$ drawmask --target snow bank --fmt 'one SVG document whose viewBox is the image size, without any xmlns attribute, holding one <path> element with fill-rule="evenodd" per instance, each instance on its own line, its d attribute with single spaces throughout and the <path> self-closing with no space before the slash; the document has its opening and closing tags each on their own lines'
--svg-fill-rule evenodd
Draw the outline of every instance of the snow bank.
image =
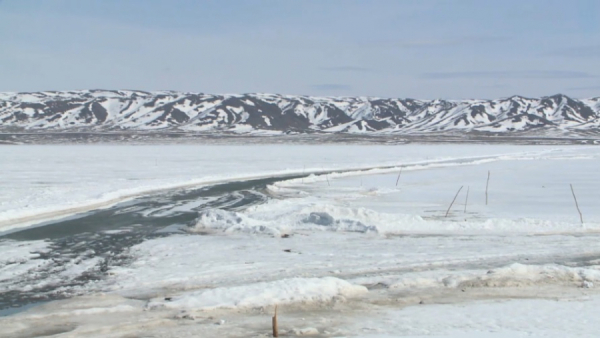
<svg viewBox="0 0 600 338">
<path fill-rule="evenodd" d="M 367 225 L 361 222 L 367 218 L 362 214 L 370 212 L 366 210 L 359 210 L 336 213 L 331 211 L 345 209 L 329 206 L 303 209 L 277 218 L 267 219 L 254 218 L 244 213 L 213 209 L 200 212 L 195 226 L 189 228 L 189 232 L 212 232 L 217 231 L 225 233 L 265 234 L 279 236 L 283 233 L 290 233 L 303 230 L 364 233 L 373 232 L 379 232 L 377 226 Z M 419 218 L 410 216 L 407 218 Z"/>
<path fill-rule="evenodd" d="M 166 300 L 164 298 L 151 300 L 148 305 L 149 309 L 165 307 L 169 308 L 202 311 L 221 309 L 243 309 L 288 304 L 318 304 L 360 296 L 368 291 L 365 287 L 351 284 L 343 280 L 332 277 L 322 278 L 297 278 L 252 284 L 234 287 L 225 287 L 185 293 Z"/>
<path fill-rule="evenodd" d="M 584 232 L 600 230 L 600 224 L 587 222 L 584 226 L 574 223 L 524 218 L 516 219 L 495 219 L 466 221 L 424 219 L 418 215 L 395 214 L 379 212 L 365 208 L 352 208 L 323 203 L 319 204 L 313 198 L 288 200 L 273 200 L 259 206 L 253 207 L 243 212 L 235 212 L 213 209 L 200 212 L 195 226 L 189 228 L 189 232 L 221 232 L 226 234 L 239 233 L 279 236 L 284 233 L 293 233 L 301 231 L 320 231 L 374 233 L 382 235 L 448 233 L 489 234 L 494 233 L 541 233 Z"/>
<path fill-rule="evenodd" d="M 281 232 L 273 224 L 253 219 L 241 213 L 228 211 L 217 209 L 211 209 L 200 212 L 195 226 L 188 229 L 192 232 L 221 231 L 225 233 L 231 233 L 235 232 L 259 234 L 260 233 L 278 236 Z"/>
<path fill-rule="evenodd" d="M 399 275 L 392 275 L 365 277 L 356 278 L 351 280 L 354 283 L 362 285 L 371 286 L 376 285 L 391 289 L 415 289 L 438 288 L 457 288 L 461 282 L 468 281 L 484 274 L 486 271 L 468 270 L 463 270 L 456 272 L 441 269 L 435 270 L 414 272 L 410 272 Z"/>
<path fill-rule="evenodd" d="M 486 271 L 476 270 L 466 270 L 455 272 L 440 270 L 407 273 L 402 275 L 393 275 L 352 279 L 353 283 L 365 285 L 382 285 L 391 289 L 440 288 L 489 287 L 520 287 L 546 284 L 555 285 L 572 285 L 589 288 L 600 281 L 600 267 L 596 266 L 581 268 L 577 268 L 551 264 L 547 265 L 528 265 L 516 263 L 496 269 Z"/>
<path fill-rule="evenodd" d="M 475 287 L 500 287 L 523 286 L 546 284 L 569 284 L 576 283 L 581 286 L 589 287 L 593 285 L 589 283 L 600 281 L 600 267 L 575 268 L 558 265 L 525 265 L 516 263 L 509 266 L 488 271 L 486 275 L 460 284 L 464 286 Z"/>
</svg>

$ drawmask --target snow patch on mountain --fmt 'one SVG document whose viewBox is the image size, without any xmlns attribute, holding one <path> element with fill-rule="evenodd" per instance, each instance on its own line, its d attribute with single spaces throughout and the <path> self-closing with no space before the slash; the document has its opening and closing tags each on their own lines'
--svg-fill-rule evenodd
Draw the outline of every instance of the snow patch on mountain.
<svg viewBox="0 0 600 338">
<path fill-rule="evenodd" d="M 415 133 L 465 131 L 496 133 L 550 131 L 554 132 L 583 131 L 597 132 L 600 127 L 600 98 L 578 100 L 562 95 L 557 95 L 539 98 L 528 98 L 517 96 L 494 100 L 441 100 L 387 99 L 371 97 L 317 97 L 270 94 L 235 94 L 219 95 L 165 91 L 149 92 L 130 90 L 82 90 L 56 92 L 52 91 L 28 93 L 0 93 L 0 128 L 26 130 L 117 131 L 229 132 L 243 134 L 255 133 L 268 134 L 322 132 L 337 133 Z"/>
</svg>

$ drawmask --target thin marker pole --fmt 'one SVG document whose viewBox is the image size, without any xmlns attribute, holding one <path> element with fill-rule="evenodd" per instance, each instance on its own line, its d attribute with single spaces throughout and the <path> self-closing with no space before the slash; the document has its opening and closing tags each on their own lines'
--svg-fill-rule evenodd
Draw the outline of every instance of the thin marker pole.
<svg viewBox="0 0 600 338">
<path fill-rule="evenodd" d="M 580 217 L 580 221 L 582 225 L 583 223 L 583 219 L 582 214 L 578 205 L 578 203 L 573 187 L 571 183 L 570 186 L 575 203 L 576 207 Z"/>
<path fill-rule="evenodd" d="M 461 186 L 457 192 L 448 209 L 445 215 L 445 217 L 447 217 L 452 206 L 461 190 L 462 190 L 463 186 Z"/>
<path fill-rule="evenodd" d="M 330 183 L 328 178 L 328 174 L 324 169 L 322 166 L 322 171 L 323 171 L 327 181 L 328 185 L 329 187 L 330 185 Z"/>
<path fill-rule="evenodd" d="M 396 188 L 398 185 L 399 181 L 402 171 L 402 167 L 401 167 L 398 175 L 396 183 Z"/>
<path fill-rule="evenodd" d="M 486 193 L 485 191 L 486 199 L 486 205 L 488 205 L 488 191 L 490 176 L 490 172 L 488 169 L 488 174 L 486 186 Z"/>
<path fill-rule="evenodd" d="M 467 211 L 468 198 L 469 194 L 470 187 L 469 185 L 467 191 L 465 201 L 464 213 L 468 212 Z"/>
</svg>

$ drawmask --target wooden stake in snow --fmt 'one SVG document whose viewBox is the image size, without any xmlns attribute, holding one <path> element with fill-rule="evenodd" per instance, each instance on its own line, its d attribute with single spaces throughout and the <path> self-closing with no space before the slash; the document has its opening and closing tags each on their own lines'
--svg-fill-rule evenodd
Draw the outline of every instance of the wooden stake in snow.
<svg viewBox="0 0 600 338">
<path fill-rule="evenodd" d="M 402 171 L 402 167 L 401 167 L 398 175 L 396 183 L 396 188 L 398 185 L 399 181 Z"/>
<path fill-rule="evenodd" d="M 470 186 L 468 186 L 468 187 L 465 200 L 464 213 L 466 213 L 467 209 L 468 198 L 469 194 Z"/>
<path fill-rule="evenodd" d="M 457 192 L 447 211 L 445 215 L 445 217 L 447 217 L 452 206 L 456 199 L 463 187 L 462 185 Z"/>
<path fill-rule="evenodd" d="M 322 171 L 326 178 L 328 185 L 329 187 L 330 185 L 330 183 L 328 178 L 328 174 L 322 166 Z"/>
<path fill-rule="evenodd" d="M 570 185 L 570 189 L 571 187 L 572 194 L 574 198 L 575 204 L 580 217 L 580 221 L 582 225 L 583 223 L 583 219 L 582 214 L 578 205 L 578 203 L 573 187 L 571 183 Z"/>
<path fill-rule="evenodd" d="M 275 307 L 274 315 L 272 318 L 272 329 L 273 337 L 278 337 L 278 332 L 277 315 L 277 304 Z"/>
<path fill-rule="evenodd" d="M 488 169 L 488 174 L 486 186 L 486 193 L 485 191 L 486 199 L 486 205 L 488 205 L 488 191 L 490 175 L 490 171 Z"/>
</svg>

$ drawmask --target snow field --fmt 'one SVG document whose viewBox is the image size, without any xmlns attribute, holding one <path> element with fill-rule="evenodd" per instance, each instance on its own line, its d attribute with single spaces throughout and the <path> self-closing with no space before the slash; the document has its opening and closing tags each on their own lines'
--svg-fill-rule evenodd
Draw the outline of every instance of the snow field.
<svg viewBox="0 0 600 338">
<path fill-rule="evenodd" d="M 577 299 L 567 300 L 537 299 L 524 299 L 480 301 L 463 304 L 435 304 L 424 306 L 415 306 L 403 309 L 380 311 L 377 316 L 365 318 L 361 322 L 352 324 L 348 331 L 361 332 L 355 337 L 372 338 L 407 337 L 462 338 L 502 338 L 525 337 L 545 338 L 576 337 L 596 337 L 598 326 L 594 311 L 600 304 L 600 298 L 596 297 L 583 296 Z"/>
</svg>

